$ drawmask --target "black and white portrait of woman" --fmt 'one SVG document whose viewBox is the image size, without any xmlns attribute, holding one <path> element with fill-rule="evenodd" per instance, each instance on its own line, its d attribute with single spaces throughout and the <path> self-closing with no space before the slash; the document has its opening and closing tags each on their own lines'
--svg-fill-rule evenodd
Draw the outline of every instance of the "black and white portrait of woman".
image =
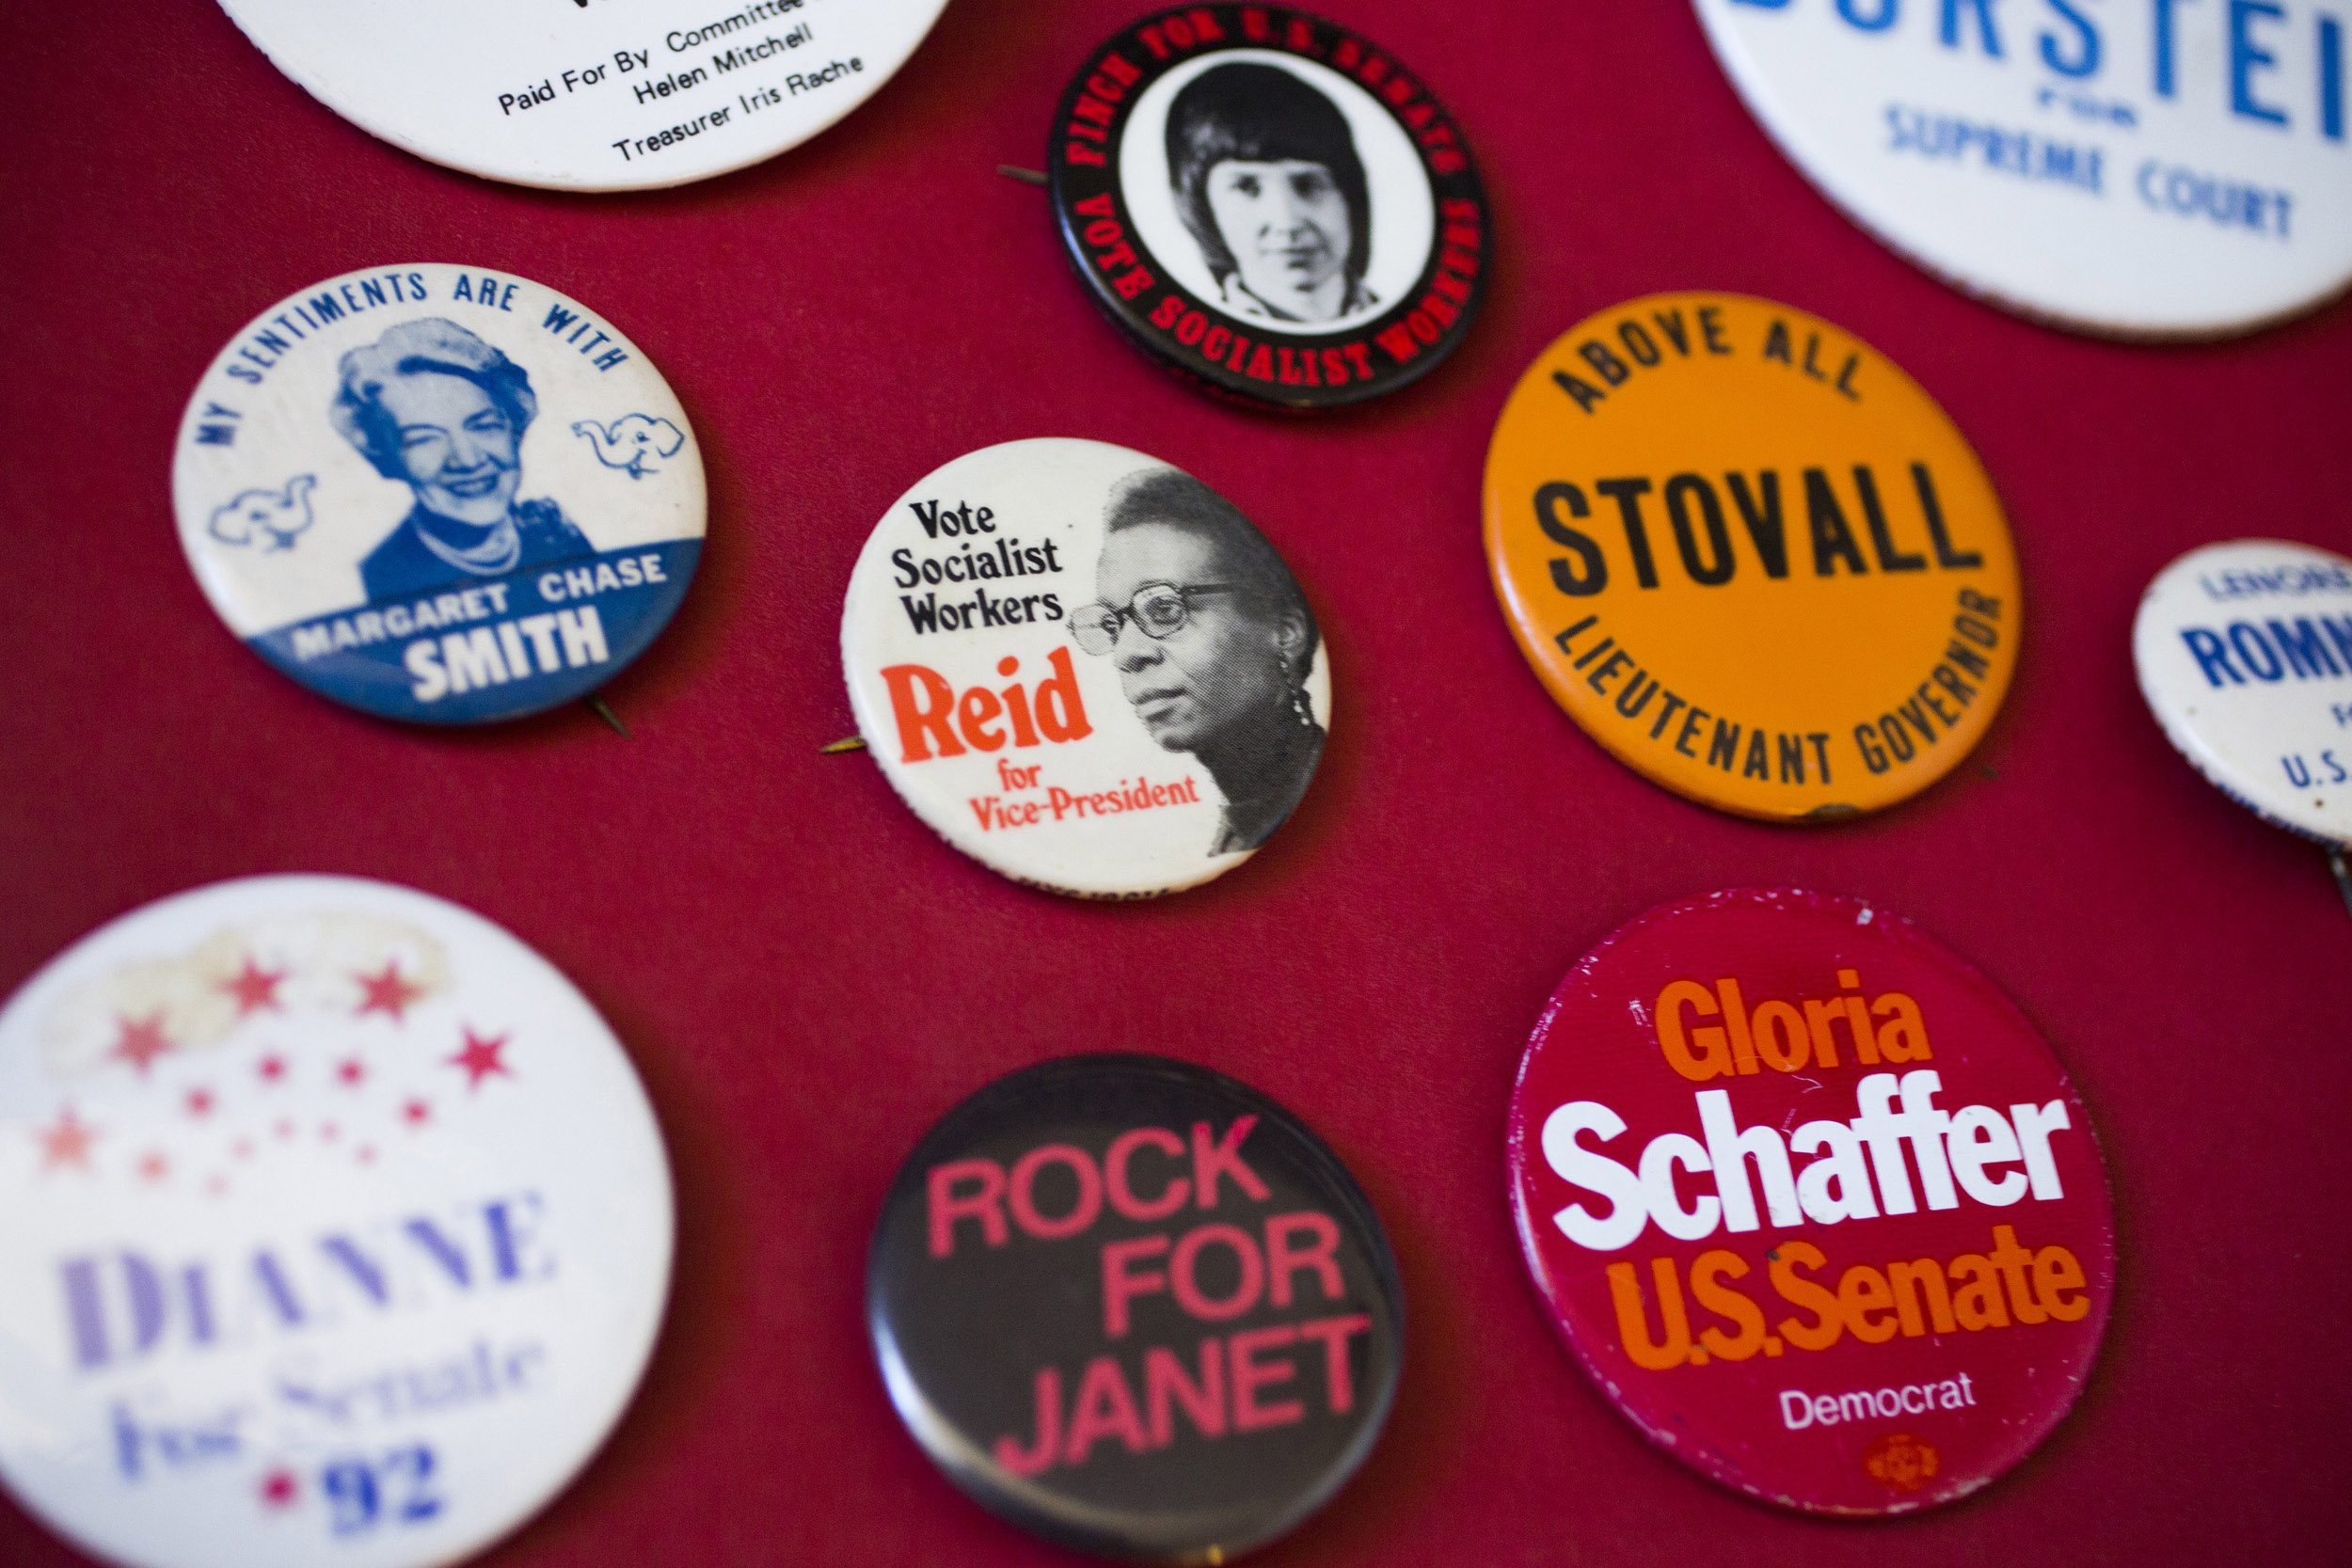
<svg viewBox="0 0 2352 1568">
<path fill-rule="evenodd" d="M 1152 739 L 1165 751 L 1192 753 L 1209 771 L 1225 800 L 1209 855 L 1254 850 L 1284 821 L 1307 789 L 1327 738 L 1308 693 L 1320 640 L 1316 622 L 1294 576 L 1273 547 L 1241 512 L 1200 482 L 1171 468 L 1152 468 L 1130 476 L 1114 488 L 1104 515 L 1105 538 L 1096 567 L 1097 601 L 1072 615 L 1071 629 L 1082 651 L 1113 660 L 1126 699 Z"/>
<path fill-rule="evenodd" d="M 1322 325 L 1379 304 L 1365 283 L 1373 239 L 1372 200 L 1365 169 L 1345 116 L 1325 94 L 1289 71 L 1269 64 L 1236 62 L 1213 67 L 1186 82 L 1169 106 L 1166 128 L 1167 160 L 1177 210 L 1222 292 L 1221 302 L 1232 315 L 1249 319 Z"/>
<path fill-rule="evenodd" d="M 538 409 L 527 373 L 496 348 L 451 321 L 430 317 L 392 325 L 373 343 L 347 352 L 339 364 L 339 389 L 329 414 L 335 427 L 384 478 L 407 485 L 414 499 L 403 521 L 361 561 L 359 571 L 370 602 L 594 552 L 592 545 L 551 499 L 519 500 L 521 442 Z"/>
</svg>

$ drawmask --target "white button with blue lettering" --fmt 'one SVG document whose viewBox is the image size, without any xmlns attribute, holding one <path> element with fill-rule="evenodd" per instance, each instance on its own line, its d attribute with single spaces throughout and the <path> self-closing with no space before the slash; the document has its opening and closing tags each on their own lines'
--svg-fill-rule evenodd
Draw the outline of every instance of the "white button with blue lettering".
<svg viewBox="0 0 2352 1568">
<path fill-rule="evenodd" d="M 188 404 L 175 449 L 173 493 L 183 546 L 205 594 L 231 630 L 268 663 L 313 691 L 384 718 L 468 724 L 531 715 L 588 694 L 641 654 L 675 614 L 700 559 L 707 497 L 697 444 L 682 406 L 643 351 L 586 307 L 540 284 L 488 269 L 417 262 L 373 268 L 329 279 L 284 299 L 247 325 L 217 356 Z"/>
<path fill-rule="evenodd" d="M 2352 845 L 2352 560 L 2310 546 L 2273 540 L 2245 540 L 2206 546 L 2183 556 L 2159 574 L 2143 596 L 2134 629 L 2135 658 L 2142 691 L 2169 738 L 2211 782 L 2266 819 L 2333 845 Z"/>
<path fill-rule="evenodd" d="M 2352 11 L 2286 0 L 2161 0 L 2116 6 L 2079 0 L 1694 0 L 1717 55 L 1765 130 L 1832 200 L 1898 251 L 1963 289 L 2021 312 L 2087 330 L 2134 337 L 2212 337 L 2252 328 L 2316 304 L 2352 282 L 2352 154 L 2345 93 Z"/>
<path fill-rule="evenodd" d="M 224 10 L 287 76 L 359 128 L 431 162 L 516 184 L 592 191 L 659 188 L 725 173 L 800 145 L 863 104 L 903 65 L 935 23 L 946 0 L 649 0 L 482 5 L 476 0 L 405 0 L 394 7 L 356 0 L 222 0 Z"/>
<path fill-rule="evenodd" d="M 639 1381 L 662 1312 L 674 1243 L 670 1179 L 657 1127 L 631 1066 L 599 1016 L 563 975 L 504 930 L 454 905 L 394 885 L 345 878 L 278 876 L 218 883 L 148 905 L 85 938 L 31 978 L 0 1014 L 0 1481 L 24 1506 L 87 1551 L 132 1568 L 421 1568 L 464 1558 L 514 1528 L 563 1487 L 603 1440 Z"/>
<path fill-rule="evenodd" d="M 1098 441 L 1049 438 L 1009 442 L 971 452 L 933 472 L 895 502 L 876 526 L 850 577 L 841 631 L 846 677 L 860 731 L 882 770 L 919 817 L 953 846 L 1013 879 L 1077 896 L 1136 899 L 1192 886 L 1232 869 L 1275 833 L 1305 795 L 1322 754 L 1332 710 L 1329 679 L 1316 618 L 1289 566 L 1242 511 L 1201 482 L 1149 455 Z"/>
</svg>

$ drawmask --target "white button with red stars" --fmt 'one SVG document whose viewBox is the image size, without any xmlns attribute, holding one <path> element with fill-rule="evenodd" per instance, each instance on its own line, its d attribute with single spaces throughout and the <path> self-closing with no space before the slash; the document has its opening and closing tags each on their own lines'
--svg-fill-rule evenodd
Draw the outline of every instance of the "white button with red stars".
<svg viewBox="0 0 2352 1568">
<path fill-rule="evenodd" d="M 600 1443 L 639 1380 L 660 1317 L 674 1243 L 669 1169 L 644 1090 L 610 1029 L 565 978 L 509 933 L 455 905 L 390 884 L 340 878 L 269 877 L 215 884 L 149 905 L 87 937 L 31 978 L 0 1013 L 0 1479 L 24 1506 L 85 1549 L 135 1568 L 264 1568 L 321 1561 L 395 1568 L 455 1560 L 506 1532 L 553 1497 Z"/>
</svg>

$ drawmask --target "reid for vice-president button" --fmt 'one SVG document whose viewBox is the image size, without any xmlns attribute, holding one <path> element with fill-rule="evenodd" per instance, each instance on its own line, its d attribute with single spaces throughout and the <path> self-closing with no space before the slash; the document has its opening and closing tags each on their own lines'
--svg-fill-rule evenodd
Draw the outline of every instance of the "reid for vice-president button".
<svg viewBox="0 0 2352 1568">
<path fill-rule="evenodd" d="M 1525 1255 L 1550 1314 L 1597 1386 L 1650 1440 L 1702 1474 L 1764 1501 L 1813 1513 L 1891 1515 L 1954 1500 L 1985 1485 L 2030 1453 L 2075 1402 L 2100 1345 L 2117 1290 L 2113 1210 L 2104 1164 L 2085 1108 L 2037 1032 L 1988 980 L 1900 920 L 1861 902 L 1798 892 L 1740 890 L 1658 908 L 1609 936 L 1568 973 L 1537 1022 L 1511 1101 L 1506 1147 L 1511 1199 Z"/>
<path fill-rule="evenodd" d="M 908 1157 L 887 1199 L 871 1247 L 867 1296 L 869 1326 L 890 1399 L 931 1460 L 969 1497 L 1017 1525 L 1079 1548 L 1146 1561 L 1218 1562 L 1276 1538 L 1321 1506 L 1360 1465 L 1384 1424 L 1397 1385 L 1402 1339 L 1402 1296 L 1386 1236 L 1364 1196 L 1330 1149 L 1279 1105 L 1227 1076 L 1159 1056 L 1102 1054 L 1051 1060 L 996 1081 L 949 1112 Z"/>
<path fill-rule="evenodd" d="M 530 715 L 588 694 L 638 657 L 675 614 L 700 559 L 707 498 L 698 445 L 678 400 L 639 347 L 580 303 L 532 281 L 483 268 L 413 262 L 346 274 L 294 294 L 258 316 L 217 356 L 188 404 L 177 441 L 171 482 L 182 546 L 204 593 L 230 629 L 273 667 L 317 693 L 384 718 L 466 724 Z"/>
<path fill-rule="evenodd" d="M 1321 629 L 1303 591 L 1278 551 L 1239 509 L 1199 480 L 1146 454 L 1098 441 L 1041 438 L 997 444 L 949 462 L 907 491 L 878 521 L 851 574 L 841 624 L 845 677 L 861 733 L 882 773 L 917 816 L 955 847 L 1015 880 L 1081 897 L 1138 898 L 1193 886 L 1235 867 L 1278 831 L 1305 795 L 1323 753 L 1332 709 Z"/>
<path fill-rule="evenodd" d="M 1395 58 L 1347 28 L 1281 6 L 1214 4 L 1178 7 L 1141 19 L 1093 52 L 1074 76 L 1053 122 L 1047 168 L 1057 219 L 1073 264 L 1104 313 L 1147 353 L 1210 389 L 1264 405 L 1307 410 L 1357 403 L 1397 389 L 1434 369 L 1464 338 L 1487 288 L 1493 239 L 1485 194 L 1459 127 L 1424 84 Z"/>
<path fill-rule="evenodd" d="M 1992 723 L 2014 672 L 2021 616 L 2018 568 L 2007 523 L 1989 477 L 1953 421 L 1900 368 L 1835 325 L 1786 306 L 1740 295 L 1692 293 L 1641 297 L 1589 318 L 1550 343 L 1514 388 L 1495 429 L 1486 468 L 1485 535 L 1491 578 L 1518 645 L 1553 697 L 1597 742 L 1654 783 L 1722 810 L 1774 821 L 1830 821 L 1895 804 L 1951 771 Z"/>
<path fill-rule="evenodd" d="M 505 930 L 457 906 L 400 886 L 342 877 L 272 876 L 218 883 L 149 904 L 86 937 L 35 974 L 0 1015 L 0 1481 L 33 1513 L 89 1552 L 132 1568 L 427 1568 L 469 1557 L 539 1511 L 599 1447 L 640 1380 L 667 1297 L 674 1229 L 668 1165 L 655 1119 L 628 1059 L 600 1017 L 563 975 Z"/>
</svg>

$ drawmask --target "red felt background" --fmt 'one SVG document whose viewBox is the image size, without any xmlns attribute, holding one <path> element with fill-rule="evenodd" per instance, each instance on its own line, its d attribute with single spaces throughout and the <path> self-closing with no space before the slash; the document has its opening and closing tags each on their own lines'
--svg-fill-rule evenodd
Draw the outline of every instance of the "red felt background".
<svg viewBox="0 0 2352 1568">
<path fill-rule="evenodd" d="M 2339 1560 L 2352 1522 L 2352 1264 L 2342 1204 L 2352 1184 L 2352 928 L 2316 851 L 2233 806 L 2169 751 L 2133 685 L 2126 631 L 2140 587 L 2185 547 L 2256 532 L 2352 549 L 2352 307 L 2217 347 L 2118 347 L 2022 323 L 1938 286 L 1847 224 L 1771 148 L 1713 64 L 1687 6 L 1327 0 L 1452 103 L 1480 158 L 1497 214 L 1495 290 L 1462 352 L 1401 397 L 1314 421 L 1265 419 L 1202 400 L 1122 343 L 1068 275 L 1041 195 L 993 171 L 1041 161 L 1046 116 L 1087 49 L 1134 14 L 1112 0 L 958 0 L 905 72 L 841 127 L 757 168 L 664 194 L 587 198 L 503 188 L 421 163 L 345 124 L 277 73 L 209 4 L 12 7 L 0 19 L 10 112 L 0 176 L 0 425 L 12 438 L 0 618 L 0 985 L 12 986 L 94 925 L 160 895 L 242 872 L 342 871 L 410 882 L 502 921 L 575 977 L 628 1040 L 660 1114 L 678 1176 L 681 1248 L 670 1322 L 640 1399 L 580 1481 L 487 1560 L 502 1565 L 1069 1560 L 982 1515 L 931 1471 L 885 1403 L 859 1315 L 867 1231 L 898 1160 L 948 1104 L 1016 1065 L 1085 1048 L 1152 1048 L 1228 1069 L 1288 1102 L 1338 1147 L 1389 1224 L 1411 1309 L 1406 1379 L 1391 1429 L 1359 1479 L 1264 1562 L 2079 1562 Z M 1749 882 L 1812 885 L 1899 910 L 1995 978 L 2047 1034 L 2096 1117 L 2119 1196 L 2122 1285 L 2108 1346 L 2078 1411 L 2036 1456 L 1974 1500 L 1894 1526 L 1815 1522 L 1740 1501 L 1651 1450 L 1588 1385 L 1543 1320 L 1504 1207 L 1502 1124 L 1513 1067 L 1544 999 L 1587 945 L 1653 903 Z M 1486 437 L 1511 381 L 1551 335 L 1622 297 L 1697 286 L 1779 297 L 1847 325 L 1910 369 L 1972 436 L 2010 505 L 2027 588 L 2024 661 L 2006 710 L 1965 768 L 1909 806 L 1832 830 L 1777 829 L 1717 816 L 1648 786 L 1581 736 L 1522 666 L 1492 602 L 1476 505 Z M 235 644 L 204 604 L 175 544 L 167 481 L 178 414 L 208 359 L 262 304 L 352 267 L 430 258 L 532 276 L 608 313 L 663 367 L 692 417 L 711 475 L 711 537 L 701 576 L 671 632 L 607 692 L 633 739 L 579 709 L 474 734 L 396 728 L 313 699 Z M 866 758 L 817 752 L 851 728 L 835 647 L 846 575 L 878 512 L 930 468 L 980 444 L 1048 434 L 1141 447 L 1200 475 L 1256 516 L 1309 586 L 1332 645 L 1338 720 L 1320 777 L 1294 822 L 1241 871 L 1152 907 L 1090 907 L 1014 887 L 944 847 L 901 807 Z M 31 1566 L 78 1559 L 0 1504 L 0 1560 Z"/>
</svg>

